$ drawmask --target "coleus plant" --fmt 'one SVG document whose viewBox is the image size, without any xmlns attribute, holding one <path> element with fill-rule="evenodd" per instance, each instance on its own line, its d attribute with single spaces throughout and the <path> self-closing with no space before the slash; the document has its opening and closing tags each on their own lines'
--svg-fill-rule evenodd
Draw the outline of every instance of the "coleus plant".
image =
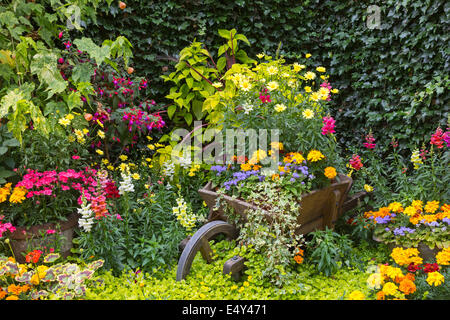
<svg viewBox="0 0 450 320">
<path fill-rule="evenodd" d="M 86 281 L 90 279 L 96 270 L 100 268 L 103 264 L 102 260 L 93 261 L 84 266 L 72 263 L 55 263 L 61 256 L 57 253 L 50 253 L 42 258 L 39 251 L 33 255 L 33 259 L 31 262 L 32 268 L 17 263 L 11 258 L 0 257 L 0 285 L 1 291 L 9 295 L 13 295 L 20 299 L 33 299 L 33 300 L 45 298 L 70 300 L 83 297 L 86 291 Z M 42 259 L 42 264 L 38 263 Z"/>
</svg>

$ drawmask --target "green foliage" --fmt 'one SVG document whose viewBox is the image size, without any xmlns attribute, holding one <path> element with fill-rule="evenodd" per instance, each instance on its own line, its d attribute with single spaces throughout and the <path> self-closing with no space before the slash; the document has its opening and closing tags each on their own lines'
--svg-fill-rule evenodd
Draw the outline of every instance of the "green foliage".
<svg viewBox="0 0 450 320">
<path fill-rule="evenodd" d="M 211 245 L 214 253 L 214 262 L 209 264 L 204 261 L 199 254 L 194 260 L 189 274 L 185 280 L 176 282 L 176 265 L 164 273 L 156 273 L 132 272 L 126 272 L 116 277 L 110 272 L 103 272 L 93 279 L 86 291 L 86 299 L 105 300 L 137 299 L 200 300 L 335 300 L 340 299 L 353 290 L 360 290 L 368 294 L 366 282 L 367 274 L 354 269 L 342 269 L 335 273 L 333 278 L 322 275 L 318 275 L 312 267 L 306 264 L 298 265 L 282 288 L 272 285 L 268 279 L 262 275 L 265 264 L 265 256 L 257 253 L 253 247 L 236 247 L 236 243 L 224 240 Z M 246 258 L 246 268 L 240 280 L 236 282 L 230 276 L 222 273 L 223 265 L 225 261 L 238 254 Z M 375 252 L 369 250 L 366 255 L 371 255 Z"/>
<path fill-rule="evenodd" d="M 15 175 L 14 169 L 17 163 L 12 155 L 14 152 L 20 145 L 19 141 L 13 137 L 11 133 L 7 130 L 6 126 L 1 126 L 0 129 L 0 184 L 4 184 L 8 181 L 6 179 L 11 177 Z"/>
<path fill-rule="evenodd" d="M 317 270 L 325 274 L 325 276 L 329 276 L 333 274 L 342 267 L 358 266 L 359 262 L 352 247 L 352 242 L 347 235 L 337 233 L 327 227 L 325 230 L 319 230 L 311 232 L 312 240 L 307 242 L 307 250 L 308 262 L 313 263 Z"/>
<path fill-rule="evenodd" d="M 223 86 L 223 76 L 225 72 L 231 68 L 233 64 L 239 61 L 244 64 L 256 62 L 248 57 L 244 50 L 239 49 L 238 41 L 242 41 L 249 44 L 247 38 L 241 34 L 237 34 L 236 29 L 228 30 L 220 29 L 218 32 L 221 37 L 227 39 L 226 43 L 219 47 L 217 56 L 215 61 L 211 53 L 206 49 L 202 43 L 194 40 L 191 45 L 181 50 L 179 54 L 178 62 L 175 66 L 176 70 L 167 76 L 163 75 L 162 79 L 176 83 L 170 88 L 170 92 L 165 97 L 173 101 L 168 107 L 167 111 L 170 119 L 173 119 L 176 124 L 180 124 L 180 119 L 184 119 L 181 123 L 186 123 L 189 127 L 193 120 L 199 120 L 206 118 L 207 121 L 216 122 L 220 115 L 213 110 L 203 107 L 205 101 L 219 90 L 215 85 Z M 207 110 L 207 114 L 203 113 Z"/>
<path fill-rule="evenodd" d="M 178 254 L 178 246 L 181 240 L 186 236 L 185 231 L 172 214 L 172 207 L 178 194 L 172 190 L 166 190 L 164 185 L 156 184 L 147 189 L 143 185 L 149 181 L 144 180 L 134 181 L 136 193 L 124 193 L 116 201 L 110 202 L 111 214 L 96 220 L 90 232 L 80 229 L 78 238 L 74 240 L 77 248 L 73 249 L 79 258 L 89 261 L 93 257 L 104 260 L 106 269 L 112 270 L 115 275 L 119 274 L 124 270 L 139 268 L 149 273 L 153 268 L 162 268 L 173 261 Z"/>
</svg>

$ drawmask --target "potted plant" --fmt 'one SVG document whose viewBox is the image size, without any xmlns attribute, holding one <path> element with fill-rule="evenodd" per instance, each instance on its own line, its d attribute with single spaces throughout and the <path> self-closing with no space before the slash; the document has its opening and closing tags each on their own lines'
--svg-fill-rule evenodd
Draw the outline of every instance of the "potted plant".
<svg viewBox="0 0 450 320">
<path fill-rule="evenodd" d="M 419 250 L 420 254 L 423 259 L 432 259 L 438 251 L 442 249 L 450 247 L 450 234 L 447 229 L 450 223 L 450 205 L 436 201 L 430 201 L 424 202 L 420 200 L 413 200 L 412 202 L 408 202 L 408 206 L 404 207 L 401 202 L 392 202 L 388 206 L 382 207 L 375 211 L 366 212 L 364 216 L 372 222 L 373 230 L 373 236 L 376 241 L 383 242 L 391 247 L 416 248 Z"/>
<path fill-rule="evenodd" d="M 32 249 L 41 249 L 44 253 L 59 249 L 64 257 L 70 254 L 74 229 L 78 226 L 79 215 L 76 208 L 84 201 L 88 201 L 92 206 L 100 211 L 103 202 L 98 192 L 105 184 L 106 177 L 93 169 L 87 167 L 83 170 L 78 171 L 71 169 L 57 172 L 56 170 L 38 171 L 27 168 L 26 172 L 16 184 L 8 183 L 0 187 L 0 204 L 3 216 L 3 223 L 8 223 L 15 227 L 15 231 L 8 235 L 16 260 L 24 264 L 26 252 Z"/>
</svg>

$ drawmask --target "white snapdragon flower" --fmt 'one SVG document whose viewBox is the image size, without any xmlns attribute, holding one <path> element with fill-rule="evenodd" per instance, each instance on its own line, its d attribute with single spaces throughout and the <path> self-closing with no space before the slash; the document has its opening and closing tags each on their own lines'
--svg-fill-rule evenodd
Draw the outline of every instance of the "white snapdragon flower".
<svg viewBox="0 0 450 320">
<path fill-rule="evenodd" d="M 83 231 L 90 232 L 91 229 L 94 222 L 94 220 L 93 222 L 94 216 L 93 212 L 90 208 L 91 204 L 87 204 L 87 205 L 83 203 L 81 207 L 77 209 L 78 213 L 82 216 L 81 217 L 78 222 L 79 222 L 79 226 L 85 230 Z"/>
<path fill-rule="evenodd" d="M 119 190 L 119 194 L 122 195 L 127 192 L 134 192 L 134 186 L 132 182 L 132 177 L 130 174 L 126 174 L 122 172 L 121 175 L 123 180 L 120 183 Z"/>
</svg>

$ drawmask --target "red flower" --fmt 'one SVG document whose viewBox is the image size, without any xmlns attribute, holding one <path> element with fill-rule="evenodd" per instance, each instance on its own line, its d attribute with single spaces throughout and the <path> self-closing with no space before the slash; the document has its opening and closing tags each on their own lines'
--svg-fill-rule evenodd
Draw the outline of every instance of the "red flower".
<svg viewBox="0 0 450 320">
<path fill-rule="evenodd" d="M 353 155 L 349 162 L 352 168 L 357 171 L 361 169 L 363 166 L 363 165 L 359 156 L 357 155 Z"/>
<path fill-rule="evenodd" d="M 120 196 L 117 188 L 114 182 L 112 181 L 108 181 L 106 184 L 105 190 L 106 194 L 106 198 L 119 198 Z"/>
<path fill-rule="evenodd" d="M 435 145 L 440 149 L 444 147 L 444 134 L 443 130 L 439 127 L 438 127 L 433 135 L 432 135 L 430 140 L 430 144 Z"/>
<path fill-rule="evenodd" d="M 429 273 L 437 271 L 441 270 L 440 269 L 437 263 L 433 263 L 433 264 L 428 263 L 424 265 L 424 269 L 422 270 L 426 273 Z"/>
<path fill-rule="evenodd" d="M 408 268 L 407 268 L 409 272 L 413 273 L 417 271 L 422 269 L 422 266 L 418 265 L 415 265 L 412 261 L 408 266 Z"/>
<path fill-rule="evenodd" d="M 33 263 L 37 263 L 39 260 L 42 254 L 42 251 L 38 250 L 34 250 L 30 252 L 26 255 L 26 262 L 28 263 L 32 262 Z"/>
</svg>

